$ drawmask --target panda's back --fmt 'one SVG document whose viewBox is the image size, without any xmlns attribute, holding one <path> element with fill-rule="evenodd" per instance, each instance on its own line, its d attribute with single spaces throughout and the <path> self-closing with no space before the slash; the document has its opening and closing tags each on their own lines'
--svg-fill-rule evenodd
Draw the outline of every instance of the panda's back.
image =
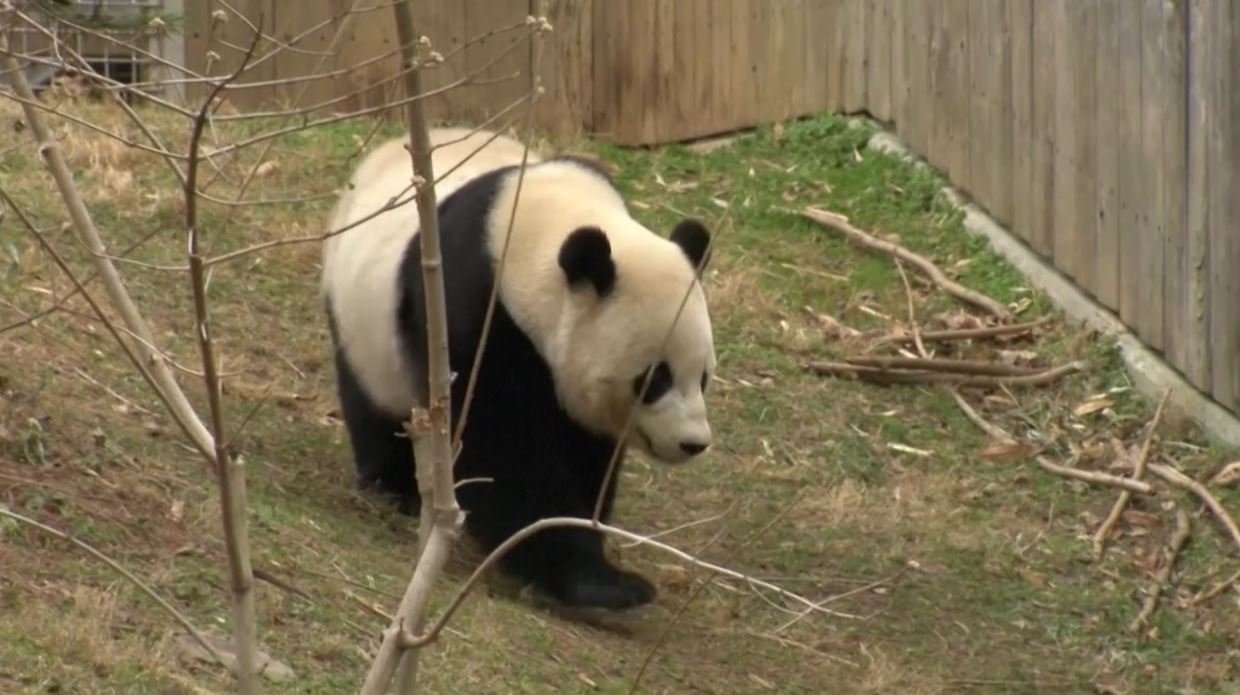
<svg viewBox="0 0 1240 695">
<path fill-rule="evenodd" d="M 416 242 L 419 220 L 411 186 L 412 170 L 404 138 L 383 143 L 364 158 L 351 178 L 352 190 L 342 195 L 329 220 L 332 231 L 357 222 L 355 227 L 324 240 L 322 291 L 331 316 L 336 341 L 359 381 L 375 405 L 393 415 L 403 415 L 422 400 L 414 386 L 424 380 L 407 358 L 400 336 L 398 318 L 403 284 L 399 275 L 409 246 Z M 435 190 L 441 205 L 464 185 L 498 169 L 520 164 L 525 148 L 520 142 L 483 131 L 450 128 L 431 131 L 432 144 L 440 145 L 433 153 L 433 166 L 439 180 Z M 358 223 L 399 196 L 399 201 L 410 201 Z M 462 160 L 481 146 L 481 152 L 462 164 Z M 445 236 L 454 233 L 450 226 L 440 229 Z M 532 151 L 527 161 L 540 161 Z M 461 239 L 466 245 L 475 243 L 474 239 Z"/>
</svg>

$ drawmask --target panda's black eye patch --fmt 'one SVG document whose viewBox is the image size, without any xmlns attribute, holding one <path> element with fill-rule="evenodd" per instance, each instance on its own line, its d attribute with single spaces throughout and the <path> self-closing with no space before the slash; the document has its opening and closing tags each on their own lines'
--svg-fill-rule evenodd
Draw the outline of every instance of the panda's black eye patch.
<svg viewBox="0 0 1240 695">
<path fill-rule="evenodd" d="M 646 382 L 647 374 L 651 377 L 642 400 L 643 404 L 652 404 L 664 396 L 673 387 L 673 379 L 671 370 L 667 362 L 661 362 L 652 368 L 648 368 L 641 374 L 633 379 L 633 390 L 635 395 L 642 395 L 642 389 Z"/>
</svg>

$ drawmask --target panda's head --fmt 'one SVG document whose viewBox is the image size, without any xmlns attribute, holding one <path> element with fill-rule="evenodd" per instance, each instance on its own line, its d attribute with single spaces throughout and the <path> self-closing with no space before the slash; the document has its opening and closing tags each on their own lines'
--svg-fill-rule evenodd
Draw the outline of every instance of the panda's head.
<svg viewBox="0 0 1240 695">
<path fill-rule="evenodd" d="M 665 238 L 651 233 L 626 215 L 597 217 L 599 223 L 576 227 L 563 238 L 557 257 L 565 298 L 548 349 L 561 400 L 571 415 L 588 427 L 619 437 L 628 423 L 627 444 L 662 462 L 683 462 L 705 451 L 713 440 L 704 396 L 716 367 L 711 322 L 699 274 L 708 261 L 709 233 L 699 221 L 683 220 Z"/>
</svg>

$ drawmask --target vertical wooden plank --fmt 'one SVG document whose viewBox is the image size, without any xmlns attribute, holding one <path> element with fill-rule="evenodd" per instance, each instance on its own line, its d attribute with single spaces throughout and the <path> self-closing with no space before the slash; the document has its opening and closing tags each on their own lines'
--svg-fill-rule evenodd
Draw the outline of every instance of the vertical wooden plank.
<svg viewBox="0 0 1240 695">
<path fill-rule="evenodd" d="M 545 39 L 541 69 L 541 83 L 547 91 L 537 107 L 536 118 L 539 127 L 559 136 L 572 137 L 580 135 L 591 125 L 592 113 L 591 75 L 592 57 L 592 14 L 595 0 L 550 0 L 547 9 L 548 20 L 554 29 Z"/>
<path fill-rule="evenodd" d="M 932 96 L 930 80 L 930 26 L 934 15 L 928 2 L 904 3 L 905 56 L 904 67 L 908 87 L 906 123 L 899 127 L 899 134 L 908 141 L 916 152 L 927 159 L 930 153 L 931 127 L 933 121 Z"/>
<path fill-rule="evenodd" d="M 1119 142 L 1119 187 L 1118 191 L 1120 238 L 1120 315 L 1127 325 L 1135 328 L 1137 319 L 1144 308 L 1141 304 L 1141 284 L 1151 278 L 1142 278 L 1141 255 L 1141 242 L 1143 222 L 1141 212 L 1144 206 L 1144 163 L 1141 153 L 1142 144 L 1141 119 L 1142 98 L 1141 91 L 1141 7 L 1138 3 L 1125 1 L 1119 4 L 1119 30 L 1120 50 L 1118 86 L 1119 90 L 1118 108 L 1124 116 L 1116 121 L 1116 132 Z"/>
<path fill-rule="evenodd" d="M 620 144 L 640 144 L 644 138 L 643 114 L 654 107 L 648 98 L 647 90 L 654 81 L 657 43 L 654 26 L 655 0 L 635 0 L 625 3 L 604 2 L 596 4 L 593 15 L 594 39 L 594 120 L 596 136 Z"/>
<path fill-rule="evenodd" d="M 1180 329 L 1184 335 L 1184 375 L 1198 388 L 1207 392 L 1211 390 L 1209 315 L 1210 304 L 1209 283 L 1209 182 L 1207 175 L 1211 153 L 1208 145 L 1211 120 L 1209 108 L 1212 104 L 1210 96 L 1214 66 L 1212 59 L 1216 49 L 1212 43 L 1217 40 L 1218 28 L 1211 23 L 1214 2 L 1210 0 L 1191 0 L 1185 45 L 1187 89 L 1186 224 L 1187 249 L 1184 260 L 1184 306 L 1179 309 L 1185 317 Z"/>
<path fill-rule="evenodd" d="M 1164 172 L 1160 163 L 1162 126 L 1160 97 L 1162 79 L 1160 45 L 1162 39 L 1161 0 L 1144 0 L 1139 8 L 1141 25 L 1141 142 L 1139 148 L 1143 160 L 1142 175 L 1143 204 L 1139 209 L 1140 225 L 1135 229 L 1139 251 L 1138 271 L 1141 276 L 1138 291 L 1139 312 L 1133 316 L 1137 333 L 1149 346 L 1160 350 L 1164 348 L 1163 321 L 1164 316 L 1163 289 L 1165 280 L 1163 262 L 1165 225 L 1162 217 L 1164 206 Z"/>
<path fill-rule="evenodd" d="M 949 176 L 953 182 L 965 188 L 970 186 L 969 165 L 969 73 L 967 57 L 968 19 L 968 0 L 945 0 L 933 4 L 932 12 L 936 15 L 931 36 L 932 91 L 933 97 L 931 104 L 934 111 L 929 159 Z"/>
<path fill-rule="evenodd" d="M 1036 251 L 1049 258 L 1054 257 L 1054 212 L 1058 204 L 1054 174 L 1055 132 L 1054 128 L 1056 85 L 1055 60 L 1057 45 L 1052 4 L 1043 0 L 1032 0 L 1032 107 L 1031 198 L 1030 243 Z"/>
<path fill-rule="evenodd" d="M 733 93 L 733 73 L 744 70 L 744 58 L 733 54 L 731 43 L 732 25 L 734 18 L 732 8 L 726 3 L 698 0 L 695 16 L 698 27 L 699 47 L 704 36 L 710 52 L 698 57 L 694 75 L 698 91 L 698 112 L 709 124 L 709 133 L 723 132 L 733 127 L 735 115 L 731 107 L 734 102 Z"/>
<path fill-rule="evenodd" d="M 756 84 L 760 78 L 758 72 L 759 64 L 751 26 L 755 19 L 753 3 L 742 0 L 732 0 L 725 5 L 718 5 L 719 11 L 727 11 L 731 18 L 730 24 L 731 59 L 723 65 L 729 66 L 730 70 L 724 79 L 730 78 L 732 101 L 730 109 L 736 119 L 746 122 L 753 122 L 756 116 Z"/>
<path fill-rule="evenodd" d="M 1014 169 L 1013 117 L 1012 106 L 1012 29 L 1011 2 L 991 4 L 990 28 L 992 32 L 989 55 L 990 64 L 991 106 L 988 127 L 992 133 L 989 159 L 990 167 L 984 170 L 991 183 L 991 198 L 989 206 L 992 215 L 1003 224 L 1011 225 L 1013 221 L 1012 189 L 1008 181 Z M 973 178 L 983 175 L 975 172 Z"/>
<path fill-rule="evenodd" d="M 1055 137 L 1054 166 L 1055 187 L 1054 232 L 1054 255 L 1056 266 L 1086 291 L 1092 291 L 1094 215 L 1094 179 L 1092 127 L 1093 123 L 1094 93 L 1093 74 L 1096 46 L 1094 5 L 1066 0 L 1053 0 L 1050 4 L 1054 34 L 1062 41 L 1054 56 L 1056 110 L 1054 120 Z"/>
<path fill-rule="evenodd" d="M 910 116 L 909 87 L 909 75 L 907 69 L 907 41 L 905 23 L 908 3 L 898 0 L 893 0 L 890 4 L 889 44 L 890 48 L 889 83 L 891 117 L 898 133 L 907 126 L 907 121 Z"/>
<path fill-rule="evenodd" d="M 834 111 L 835 105 L 829 86 L 832 82 L 830 66 L 834 65 L 834 15 L 835 3 L 828 3 L 815 0 L 809 0 L 805 6 L 805 15 L 801 25 L 805 50 L 804 54 L 805 62 L 803 69 L 806 87 L 806 104 L 809 112 Z"/>
<path fill-rule="evenodd" d="M 1033 19 L 1032 0 L 1011 0 L 1009 17 L 1011 41 L 1010 99 L 1012 134 L 1012 174 L 1010 178 L 1012 205 L 1012 228 L 1018 236 L 1033 245 L 1035 222 L 1034 212 L 1038 203 L 1033 194 L 1035 140 L 1033 126 L 1034 104 L 1033 79 Z"/>
<path fill-rule="evenodd" d="M 1240 141 L 1240 127 L 1235 116 L 1240 112 L 1240 11 L 1235 2 L 1216 1 L 1211 5 L 1217 17 L 1210 30 L 1217 34 L 1209 39 L 1211 80 L 1209 111 L 1210 129 L 1210 157 L 1208 175 L 1210 190 L 1209 226 L 1210 230 L 1210 322 L 1213 396 L 1220 403 L 1240 414 L 1240 322 L 1237 318 L 1240 299 L 1240 240 Z"/>
<path fill-rule="evenodd" d="M 866 69 L 866 100 L 867 110 L 876 119 L 883 122 L 891 120 L 891 101 L 890 66 L 891 52 L 890 29 L 890 11 L 892 0 L 867 0 L 866 5 L 865 31 Z"/>
<path fill-rule="evenodd" d="M 992 120 L 992 112 L 996 106 L 995 85 L 1000 68 L 993 56 L 993 43 L 997 43 L 998 28 L 992 24 L 992 17 L 996 16 L 1003 3 L 971 2 L 969 6 L 967 46 L 969 67 L 969 84 L 968 95 L 970 130 L 970 170 L 978 173 L 969 184 L 968 192 L 984 209 L 991 210 L 995 190 L 1003 180 L 994 180 L 989 175 L 991 161 L 995 158 L 998 139 Z"/>
<path fill-rule="evenodd" d="M 1118 83 L 1120 52 L 1120 38 L 1118 22 L 1119 4 L 1126 0 L 1100 0 L 1097 6 L 1097 44 L 1093 86 L 1096 96 L 1096 105 L 1093 126 L 1096 145 L 1096 184 L 1095 188 L 1096 218 L 1093 255 L 1094 295 L 1103 304 L 1114 311 L 1119 309 L 1119 277 L 1120 231 L 1118 211 L 1119 147 L 1116 128 L 1119 119 L 1124 116 L 1118 105 L 1119 96 Z"/>
<path fill-rule="evenodd" d="M 840 79 L 841 75 L 840 66 L 843 59 L 843 46 L 840 25 L 842 14 L 842 6 L 839 1 L 815 3 L 817 10 L 810 18 L 818 20 L 815 26 L 807 26 L 807 41 L 814 46 L 816 37 L 820 42 L 821 49 L 816 54 L 822 62 L 815 64 L 823 90 L 822 110 L 832 112 L 841 110 L 842 104 Z"/>
<path fill-rule="evenodd" d="M 460 92 L 464 110 L 478 120 L 487 118 L 528 93 L 530 86 L 529 64 L 531 43 L 528 30 L 523 27 L 489 37 L 471 46 L 466 52 L 466 63 L 470 74 L 476 74 L 484 83 L 469 86 Z M 462 0 L 468 36 L 474 37 L 505 26 L 523 23 L 529 12 L 529 0 Z"/>
<path fill-rule="evenodd" d="M 841 4 L 839 20 L 837 27 L 841 50 L 840 73 L 841 107 L 845 113 L 855 113 L 865 108 L 866 55 L 865 50 L 865 0 L 840 0 Z"/>
<path fill-rule="evenodd" d="M 1187 169 L 1186 96 L 1187 92 L 1186 57 L 1187 5 L 1183 3 L 1158 3 L 1154 16 L 1159 25 L 1156 61 L 1158 70 L 1157 89 L 1153 99 L 1157 103 L 1159 126 L 1159 167 L 1162 171 L 1161 210 L 1159 223 L 1163 239 L 1162 271 L 1164 276 L 1163 293 L 1163 335 L 1164 351 L 1169 362 L 1182 371 L 1186 366 L 1191 318 L 1188 291 L 1189 260 L 1186 194 Z"/>
<path fill-rule="evenodd" d="M 782 58 L 781 63 L 791 83 L 791 87 L 784 119 L 792 118 L 814 112 L 809 103 L 807 84 L 811 75 L 805 71 L 805 58 L 808 48 L 807 37 L 802 29 L 808 13 L 808 7 L 814 0 L 786 0 L 778 17 L 780 40 L 776 45 L 782 48 L 778 51 Z"/>
</svg>

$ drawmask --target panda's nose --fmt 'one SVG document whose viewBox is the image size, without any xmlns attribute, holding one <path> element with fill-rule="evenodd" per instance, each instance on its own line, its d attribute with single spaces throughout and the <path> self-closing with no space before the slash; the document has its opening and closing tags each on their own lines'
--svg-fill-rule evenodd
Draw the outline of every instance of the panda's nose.
<svg viewBox="0 0 1240 695">
<path fill-rule="evenodd" d="M 686 441 L 680 443 L 679 448 L 685 453 L 690 456 L 694 456 L 700 454 L 708 448 L 708 444 Z"/>
</svg>

